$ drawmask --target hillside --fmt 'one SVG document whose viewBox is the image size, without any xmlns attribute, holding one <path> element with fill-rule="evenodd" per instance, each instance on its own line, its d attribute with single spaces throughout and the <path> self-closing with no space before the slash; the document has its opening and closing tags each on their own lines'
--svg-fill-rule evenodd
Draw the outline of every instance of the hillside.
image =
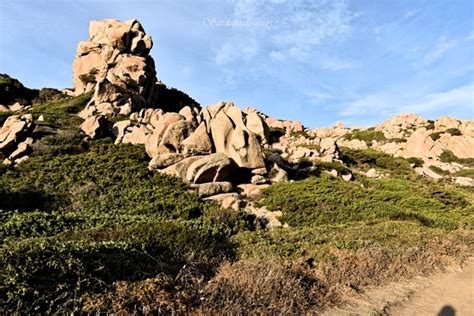
<svg viewBox="0 0 474 316">
<path fill-rule="evenodd" d="M 461 263 L 474 252 L 474 121 L 443 117 L 430 121 L 414 114 L 400 115 L 371 128 L 345 128 L 341 122 L 330 128 L 306 128 L 298 122 L 272 118 L 252 108 L 242 109 L 228 100 L 204 107 L 185 93 L 167 86 L 157 79 L 153 58 L 149 54 L 154 42 L 138 21 L 103 20 L 90 22 L 88 41 L 79 42 L 73 66 L 74 88 L 41 96 L 4 74 L 1 78 L 0 91 L 11 91 L 12 81 L 17 92 L 0 106 L 0 253 L 0 313 L 26 313 L 105 312 L 116 314 L 199 313 L 264 314 L 315 313 L 339 305 L 369 288 Z"/>
</svg>

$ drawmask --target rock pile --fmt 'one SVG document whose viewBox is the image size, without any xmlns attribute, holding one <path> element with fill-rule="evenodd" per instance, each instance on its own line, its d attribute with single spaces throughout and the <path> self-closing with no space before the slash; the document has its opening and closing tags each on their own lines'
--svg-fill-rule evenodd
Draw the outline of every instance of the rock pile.
<svg viewBox="0 0 474 316">
<path fill-rule="evenodd" d="M 27 154 L 33 141 L 33 140 L 30 136 L 34 127 L 32 114 L 26 114 L 24 115 L 12 115 L 7 118 L 0 130 L 0 159 L 4 159 L 3 162 L 5 165 L 16 164 L 20 163 L 28 159 Z"/>
<path fill-rule="evenodd" d="M 89 39 L 78 44 L 76 56 L 73 65 L 74 94 L 79 95 L 93 90 L 94 94 L 88 106 L 81 112 L 80 116 L 86 118 L 95 114 L 101 114 L 110 116 L 118 114 L 129 115 L 132 111 L 141 109 L 155 102 L 159 90 L 157 86 L 161 84 L 157 81 L 154 60 L 149 54 L 153 44 L 151 37 L 146 34 L 140 23 L 136 20 L 122 22 L 115 20 L 103 20 L 99 21 L 91 21 L 89 29 Z"/>
<path fill-rule="evenodd" d="M 30 109 L 32 107 L 29 105 L 23 105 L 18 102 L 13 103 L 15 104 L 9 105 L 4 105 L 0 104 L 0 112 L 17 112 L 26 111 Z"/>
<path fill-rule="evenodd" d="M 260 142 L 268 142 L 268 127 L 263 119 L 254 112 L 243 112 L 231 102 L 222 102 L 202 109 L 185 107 L 178 112 L 166 112 L 159 109 L 144 109 L 137 113 L 132 113 L 128 120 L 116 122 L 113 126 L 113 131 L 116 138 L 116 143 L 144 144 L 148 154 L 152 159 L 149 165 L 150 169 L 163 169 L 165 173 L 179 173 L 183 179 L 189 182 L 197 183 L 202 181 L 186 175 L 188 169 L 197 158 L 213 157 L 212 161 L 219 164 L 219 166 L 232 165 L 250 170 L 265 168 L 263 152 Z M 93 127 L 88 135 L 95 133 L 103 126 L 98 121 L 100 116 L 88 118 Z M 213 166 L 213 170 L 218 171 L 220 167 Z M 224 155 L 227 159 L 223 159 Z"/>
</svg>

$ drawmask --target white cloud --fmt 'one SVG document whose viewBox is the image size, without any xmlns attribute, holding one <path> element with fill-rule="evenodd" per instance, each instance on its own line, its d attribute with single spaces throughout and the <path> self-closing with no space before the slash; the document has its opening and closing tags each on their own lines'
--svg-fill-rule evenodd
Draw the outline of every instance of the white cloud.
<svg viewBox="0 0 474 316">
<path fill-rule="evenodd" d="M 409 10 L 405 13 L 404 18 L 406 18 L 406 19 L 411 17 L 415 15 L 416 15 L 417 12 L 413 10 Z"/>
<path fill-rule="evenodd" d="M 464 111 L 474 113 L 474 82 L 469 84 L 451 89 L 452 90 L 431 93 L 423 96 L 417 96 L 403 97 L 404 93 L 388 93 L 372 94 L 349 102 L 341 112 L 341 116 L 357 118 L 367 116 L 372 116 L 376 115 L 386 117 L 403 113 L 408 113 L 427 114 L 437 112 L 449 113 L 454 109 L 459 112 Z"/>
<path fill-rule="evenodd" d="M 253 57 L 257 55 L 259 49 L 259 45 L 255 39 L 250 39 L 245 42 L 241 42 L 237 40 L 231 40 L 224 43 L 219 49 L 216 54 L 215 60 L 218 65 L 222 65 L 227 64 L 237 59 L 249 60 Z"/>
<path fill-rule="evenodd" d="M 247 22 L 251 24 L 258 24 L 257 22 L 269 23 L 270 27 L 246 27 L 223 30 L 230 34 L 216 51 L 216 63 L 220 65 L 228 64 L 241 60 L 249 60 L 253 58 L 268 59 L 273 61 L 294 60 L 301 62 L 312 62 L 311 57 L 316 48 L 328 41 L 336 40 L 349 33 L 352 27 L 351 23 L 357 15 L 351 12 L 345 0 L 319 0 L 315 1 L 301 0 L 286 1 L 282 0 L 265 1 L 261 0 L 231 0 L 233 12 L 229 19 L 233 21 Z M 327 69 L 341 69 L 340 66 L 328 65 Z"/>
<path fill-rule="evenodd" d="M 447 51 L 454 47 L 455 47 L 456 43 L 454 40 L 450 40 L 445 36 L 441 36 L 438 40 L 436 46 L 429 53 L 424 56 L 424 63 L 426 64 L 430 64 L 442 57 Z"/>
<path fill-rule="evenodd" d="M 441 110 L 448 112 L 452 108 L 464 108 L 468 111 L 470 110 L 472 114 L 474 110 L 474 83 L 470 83 L 470 84 L 455 88 L 447 91 L 428 94 L 419 101 L 407 104 L 401 107 L 402 112 L 409 112 L 426 113 L 430 111 Z"/>
</svg>

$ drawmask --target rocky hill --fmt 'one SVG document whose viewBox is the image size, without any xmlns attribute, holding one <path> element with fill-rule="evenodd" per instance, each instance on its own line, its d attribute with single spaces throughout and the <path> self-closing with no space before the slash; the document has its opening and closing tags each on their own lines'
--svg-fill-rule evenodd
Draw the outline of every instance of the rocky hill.
<svg viewBox="0 0 474 316">
<path fill-rule="evenodd" d="M 393 246 L 382 234 L 374 236 L 372 224 L 382 231 L 390 231 L 396 226 L 400 238 L 427 242 L 433 236 L 451 235 L 454 249 L 463 238 L 471 237 L 472 207 L 471 189 L 474 185 L 474 121 L 442 117 L 432 121 L 413 114 L 399 115 L 371 128 L 347 128 L 340 122 L 329 128 L 308 128 L 295 121 L 275 119 L 252 108 L 241 109 L 229 100 L 203 107 L 185 93 L 168 87 L 157 79 L 153 58 L 149 54 L 154 42 L 138 21 L 103 20 L 90 22 L 88 41 L 79 42 L 73 66 L 74 89 L 32 91 L 6 75 L 0 76 L 0 91 L 5 91 L 0 108 L 0 158 L 3 162 L 0 172 L 0 209 L 5 209 L 0 235 L 12 244 L 3 248 L 4 262 L 22 267 L 30 257 L 47 261 L 53 271 L 58 266 L 57 285 L 67 287 L 73 296 L 66 298 L 33 286 L 35 275 L 1 266 L 4 278 L 13 278 L 9 285 L 0 285 L 0 294 L 10 295 L 17 304 L 27 310 L 22 302 L 36 301 L 38 311 L 58 311 L 56 302 L 67 302 L 65 310 L 98 311 L 104 308 L 131 311 L 127 306 L 108 306 L 111 301 L 118 305 L 124 292 L 159 291 L 167 303 L 149 302 L 153 312 L 214 311 L 224 309 L 198 302 L 200 293 L 206 293 L 201 302 L 230 302 L 228 295 L 238 295 L 224 287 L 228 278 L 238 279 L 247 273 L 274 273 L 246 263 L 234 270 L 224 264 L 217 273 L 212 259 L 258 257 L 257 252 L 268 253 L 309 269 L 319 260 L 326 271 L 331 270 L 329 248 L 343 262 L 346 249 L 365 249 L 357 254 L 367 256 L 366 248 L 375 240 L 381 248 Z M 334 305 L 341 298 L 330 282 L 345 283 L 337 274 L 328 274 L 332 279 L 317 278 L 307 284 L 294 269 L 290 273 L 280 267 L 276 271 L 289 284 L 281 284 L 271 278 L 266 281 L 275 289 L 285 285 L 300 293 L 296 306 L 285 301 L 288 314 L 321 306 L 309 299 L 308 292 Z M 131 265 L 120 273 L 112 269 L 114 259 L 94 257 L 95 251 L 107 253 L 107 244 L 95 240 L 110 241 L 110 252 L 124 257 L 117 261 Z M 73 271 L 90 271 L 86 261 L 81 261 L 82 250 L 96 266 L 104 260 L 108 274 L 123 273 L 123 277 L 109 278 L 94 270 L 86 275 Z M 80 287 L 69 288 L 73 275 L 79 275 L 89 282 L 87 294 Z M 117 279 L 135 282 L 132 266 L 151 284 L 116 283 Z M 166 264 L 157 268 L 136 249 L 140 248 Z M 386 254 L 378 253 L 393 270 L 406 263 L 408 256 L 390 264 Z M 421 262 L 434 251 L 427 245 L 413 261 Z M 40 248 L 59 256 L 56 263 L 44 258 Z M 166 282 L 186 289 L 182 291 L 167 289 Z M 127 259 L 143 261 L 139 269 Z M 247 294 L 250 301 L 260 297 L 260 293 Z M 165 232 L 157 238 L 149 239 L 157 230 Z M 161 272 L 176 279 L 158 279 Z M 332 289 L 334 297 L 328 298 L 324 289 Z M 204 283 L 216 274 L 219 278 L 213 283 Z M 23 297 L 17 291 L 28 283 Z M 247 309 L 256 312 L 266 311 L 260 307 Z M 204 265 L 192 265 L 194 258 Z M 239 306 L 227 306 L 232 313 Z M 75 262 L 63 267 L 66 259 Z M 379 282 L 390 278 L 381 274 Z M 75 294 L 84 296 L 74 302 Z M 421 271 L 418 267 L 406 275 Z M 190 295 L 189 301 L 178 295 Z M 79 237 L 82 228 L 88 232 Z"/>
</svg>

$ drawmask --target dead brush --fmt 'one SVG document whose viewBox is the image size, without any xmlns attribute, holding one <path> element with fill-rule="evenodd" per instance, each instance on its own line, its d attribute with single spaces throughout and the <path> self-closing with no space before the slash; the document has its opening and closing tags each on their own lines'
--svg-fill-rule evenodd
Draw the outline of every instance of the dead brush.
<svg viewBox="0 0 474 316">
<path fill-rule="evenodd" d="M 228 262 L 221 265 L 216 275 L 205 288 L 202 295 L 202 304 L 198 309 L 197 313 L 250 314 L 294 314 L 315 311 L 320 305 L 317 294 L 324 290 L 318 282 L 297 271 L 285 268 L 275 263 L 260 264 L 246 261 L 239 261 L 233 264 Z"/>
</svg>

